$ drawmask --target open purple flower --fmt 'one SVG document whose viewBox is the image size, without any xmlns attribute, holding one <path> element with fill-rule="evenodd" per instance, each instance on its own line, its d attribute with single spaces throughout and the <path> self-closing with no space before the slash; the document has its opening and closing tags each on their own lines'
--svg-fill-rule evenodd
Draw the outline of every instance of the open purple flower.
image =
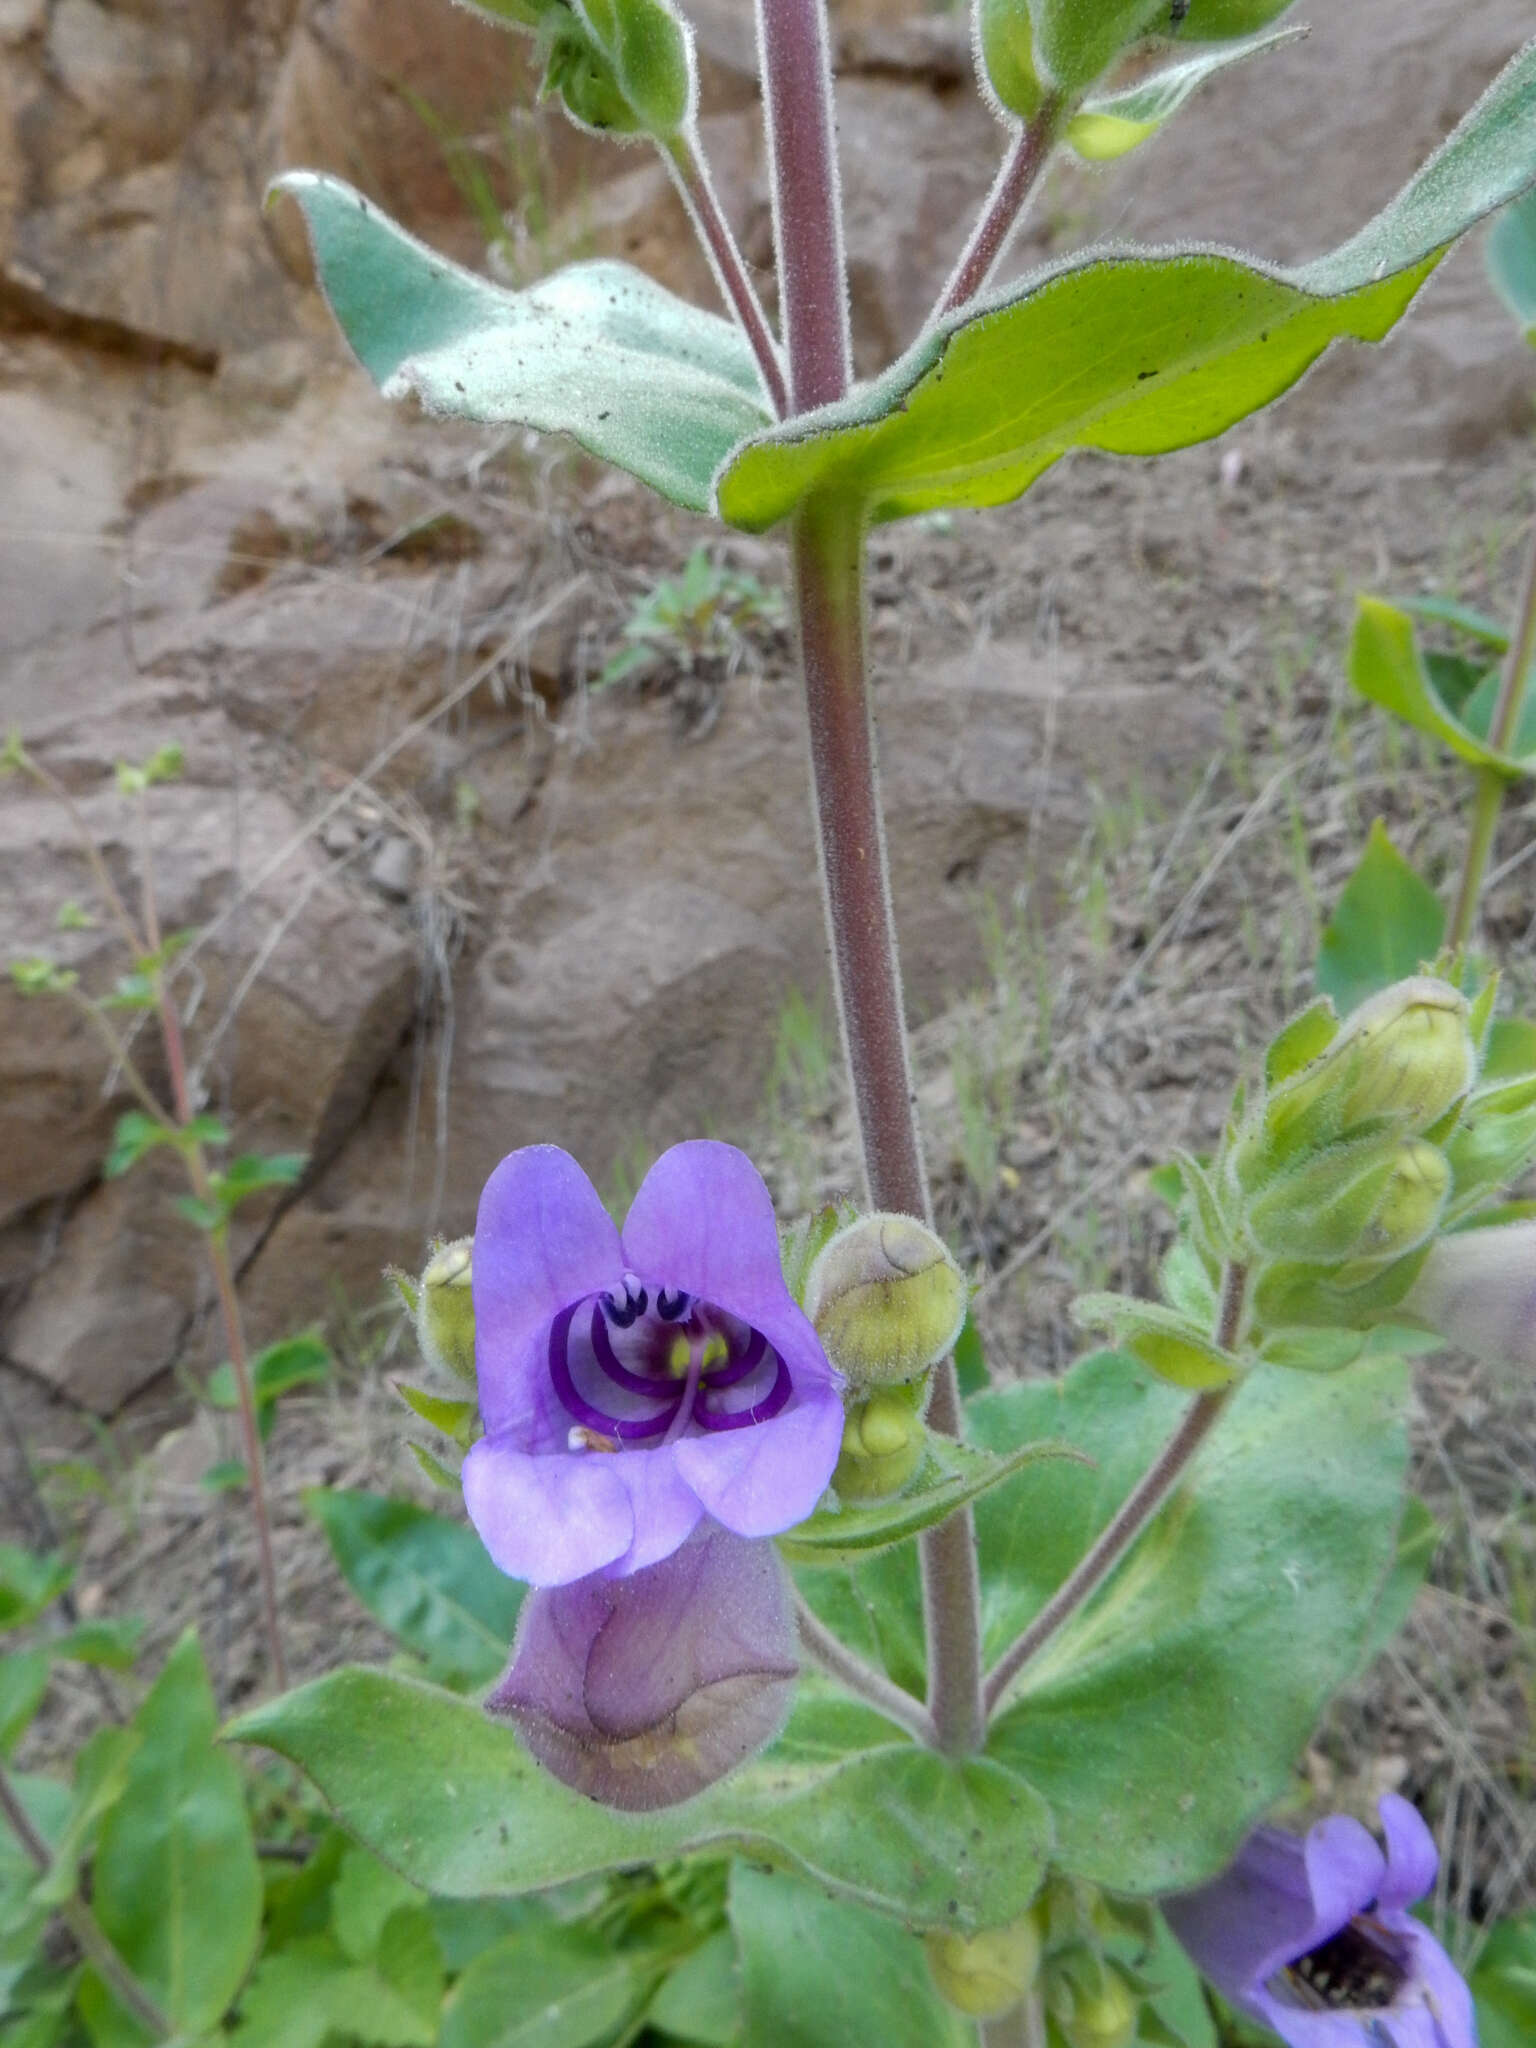
<svg viewBox="0 0 1536 2048">
<path fill-rule="evenodd" d="M 1443 1948 L 1406 1909 L 1432 1889 L 1438 1864 L 1434 1842 L 1422 1818 L 1405 1799 L 1388 1794 L 1379 1805 L 1385 1850 L 1355 1818 L 1331 1815 L 1301 1837 L 1263 1826 L 1251 1835 L 1231 1867 L 1212 1883 L 1161 1902 L 1169 1926 L 1201 1971 L 1237 2009 L 1268 2026 L 1291 2048 L 1476 2048 L 1477 2034 L 1471 1995 Z"/>
<path fill-rule="evenodd" d="M 785 1568 L 770 1540 L 748 1541 L 706 1521 L 670 1556 L 625 1578 L 594 1575 L 575 1584 L 536 1591 L 524 1605 L 511 1668 L 486 1703 L 488 1711 L 511 1718 L 530 1752 L 564 1783 L 612 1808 L 647 1811 L 691 1797 L 735 1768 L 778 1733 L 789 1710 L 798 1669 L 791 1593 Z"/>
<path fill-rule="evenodd" d="M 638 1572 L 679 1550 L 705 1515 L 743 1538 L 776 1535 L 812 1513 L 837 1464 L 843 1423 L 840 1381 L 784 1280 L 772 1200 L 747 1156 L 723 1142 L 693 1141 L 669 1149 L 650 1169 L 619 1232 L 577 1162 L 555 1146 L 526 1147 L 502 1160 L 483 1190 L 474 1240 L 473 1291 L 480 1404 L 486 1432 L 464 1461 L 463 1484 L 468 1513 L 497 1566 L 539 1588 Z"/>
</svg>

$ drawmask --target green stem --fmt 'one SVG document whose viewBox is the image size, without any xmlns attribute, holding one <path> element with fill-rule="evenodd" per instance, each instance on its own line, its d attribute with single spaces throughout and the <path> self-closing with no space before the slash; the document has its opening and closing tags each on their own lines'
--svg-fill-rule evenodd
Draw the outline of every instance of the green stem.
<svg viewBox="0 0 1536 2048">
<path fill-rule="evenodd" d="M 120 2002 L 157 2040 L 169 2040 L 176 2031 L 171 2021 L 137 1979 L 76 1892 L 56 1908 L 81 1953 Z M 0 1764 L 0 1810 L 40 1878 L 50 1874 L 54 1866 L 53 1853 L 32 1822 L 5 1767 Z"/>
<path fill-rule="evenodd" d="M 796 1591 L 796 1624 L 800 1645 L 810 1659 L 878 1713 L 905 1728 L 919 1742 L 929 1747 L 935 1746 L 935 1730 L 927 1710 L 914 1697 L 864 1661 L 822 1623 Z"/>
<path fill-rule="evenodd" d="M 988 1717 L 996 1713 L 1014 1679 L 1097 1590 L 1175 1490 L 1196 1452 L 1224 1413 L 1235 1390 L 1236 1383 L 1198 1395 L 1152 1465 L 1063 1584 L 987 1675 L 983 1693 Z M 1233 1264 L 1226 1269 L 1216 1339 L 1224 1350 L 1235 1350 L 1241 1338 L 1247 1291 L 1247 1268 Z"/>
<path fill-rule="evenodd" d="M 1445 943 L 1453 952 L 1462 949 L 1472 936 L 1484 880 L 1510 777 L 1497 767 L 1484 766 L 1478 770 L 1475 802 L 1463 866 Z M 1487 740 L 1491 751 L 1507 755 L 1517 735 L 1536 654 L 1536 527 L 1534 523 L 1516 624 L 1512 634 Z"/>
</svg>

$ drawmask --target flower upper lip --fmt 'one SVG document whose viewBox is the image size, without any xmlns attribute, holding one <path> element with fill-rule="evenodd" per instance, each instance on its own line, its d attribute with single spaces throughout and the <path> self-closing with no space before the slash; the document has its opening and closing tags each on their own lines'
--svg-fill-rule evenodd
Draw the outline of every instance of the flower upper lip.
<svg viewBox="0 0 1536 2048">
<path fill-rule="evenodd" d="M 733 1146 L 702 1140 L 675 1146 L 653 1165 L 619 1231 L 577 1163 L 556 1146 L 529 1147 L 502 1160 L 484 1189 L 475 1235 L 474 1296 L 480 1404 L 487 1434 L 465 1460 L 465 1498 L 472 1519 L 500 1568 L 535 1584 L 556 1586 L 597 1570 L 624 1576 L 672 1553 L 706 1513 L 741 1536 L 776 1535 L 813 1511 L 836 1463 L 842 1428 L 841 1382 L 784 1281 L 772 1200 L 751 1162 Z M 642 1347 L 674 1322 L 673 1342 L 691 1347 L 675 1378 L 657 1369 Z M 578 1439 L 616 1444 L 621 1456 L 570 1448 L 574 1424 Z"/>
</svg>

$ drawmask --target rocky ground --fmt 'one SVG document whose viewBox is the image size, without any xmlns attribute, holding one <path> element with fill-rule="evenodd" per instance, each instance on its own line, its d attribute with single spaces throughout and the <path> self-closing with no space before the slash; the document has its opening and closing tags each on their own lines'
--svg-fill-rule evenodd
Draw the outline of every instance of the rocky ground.
<svg viewBox="0 0 1536 2048">
<path fill-rule="evenodd" d="M 765 1152 L 786 1208 L 854 1175 L 822 1031 L 784 1008 L 796 990 L 825 1017 L 825 965 L 790 646 L 772 623 L 746 627 L 730 662 L 662 664 L 643 686 L 591 687 L 637 600 L 708 532 L 562 450 L 427 425 L 386 411 L 327 334 L 289 217 L 258 210 L 265 178 L 295 161 L 341 171 L 439 245 L 515 279 L 578 249 L 620 252 L 702 298 L 711 288 L 653 167 L 529 114 L 518 45 L 429 0 L 205 1 L 0 0 L 0 621 L 0 700 L 130 884 L 141 848 L 110 766 L 179 738 L 189 774 L 154 797 L 149 824 L 162 920 L 201 933 L 179 970 L 197 1082 L 249 1146 L 309 1152 L 310 1173 L 236 1242 L 253 1340 L 328 1317 L 345 1367 L 334 1389 L 291 1404 L 274 1437 L 280 1561 L 303 1669 L 370 1647 L 302 1516 L 304 1484 L 405 1484 L 383 1371 L 399 1335 L 377 1308 L 381 1266 L 468 1224 L 487 1167 L 515 1143 L 555 1138 L 616 1186 L 643 1150 L 705 1128 Z M 1531 372 L 1465 250 L 1388 349 L 1334 356 L 1272 417 L 1156 467 L 1072 462 L 1002 515 L 883 531 L 873 544 L 872 629 L 890 846 L 932 1162 L 951 1228 L 983 1280 L 981 1315 L 997 1370 L 1049 1369 L 1069 1353 L 1069 1294 L 1144 1275 L 1160 1228 L 1144 1174 L 1173 1145 L 1208 1137 L 1241 1063 L 1303 993 L 1318 917 L 1378 812 L 1432 872 L 1455 858 L 1455 781 L 1345 711 L 1339 672 L 1353 589 L 1448 587 L 1492 605 L 1509 597 L 1512 539 L 1531 506 Z M 200 1615 L 230 1701 L 260 1678 L 241 1511 L 198 1483 L 219 1446 L 209 1417 L 186 1424 L 188 1378 L 218 1354 L 196 1250 L 154 1169 L 104 1183 L 99 1161 L 124 1097 L 85 1028 L 0 990 L 0 1405 L 9 1522 L 81 1521 L 86 1603 L 149 1610 L 157 1638 Z M 1303 43 L 1215 86 L 1174 132 L 1115 175 L 1053 175 L 1018 250 L 1020 261 L 1098 237 L 1200 235 L 1292 259 L 1339 241 L 1407 176 L 1529 30 L 1525 0 L 1358 0 Z M 1530 1889 L 1529 1397 L 1448 1362 L 1424 1375 L 1422 1481 L 1453 1535 L 1408 1647 L 1318 1746 L 1317 1774 L 1407 1782 L 1456 1837 L 1447 1898 L 1496 1912 Z M 918 326 L 998 153 L 969 81 L 963 21 L 844 9 L 840 120 L 860 368 L 873 369 Z M 67 818 L 12 782 L 0 801 L 0 948 L 56 951 L 94 987 L 118 971 L 107 930 L 53 933 L 58 903 L 87 892 Z M 729 207 L 771 298 L 771 250 L 744 0 L 712 0 L 700 21 L 707 139 Z M 1518 962 L 1536 909 L 1526 815 L 1510 818 L 1492 917 Z M 718 558 L 778 587 L 777 545 L 729 539 Z M 90 1703 L 61 1701 L 58 1736 Z"/>
</svg>

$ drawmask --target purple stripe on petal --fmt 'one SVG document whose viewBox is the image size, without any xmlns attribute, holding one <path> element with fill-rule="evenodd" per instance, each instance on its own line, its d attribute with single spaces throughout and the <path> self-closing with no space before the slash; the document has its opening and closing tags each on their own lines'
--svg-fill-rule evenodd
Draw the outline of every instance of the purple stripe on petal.
<svg viewBox="0 0 1536 2048">
<path fill-rule="evenodd" d="M 558 1397 L 573 1419 L 598 1433 L 624 1441 L 635 1441 L 664 1434 L 681 1408 L 682 1394 L 652 1417 L 616 1418 L 585 1400 L 575 1386 L 567 1355 L 570 1329 L 578 1304 L 563 1309 L 551 1324 L 548 1347 L 548 1358 L 550 1377 Z"/>
<path fill-rule="evenodd" d="M 700 1399 L 695 1403 L 694 1418 L 703 1428 L 712 1431 L 733 1430 L 769 1421 L 781 1412 L 790 1399 L 792 1384 L 787 1366 L 779 1359 L 774 1383 L 765 1396 L 744 1409 L 711 1412 Z"/>
<path fill-rule="evenodd" d="M 619 1359 L 609 1337 L 601 1302 L 593 1306 L 591 1326 L 591 1341 L 598 1364 L 609 1379 L 627 1390 L 654 1400 L 667 1398 L 671 1383 L 638 1374 L 625 1367 Z"/>
<path fill-rule="evenodd" d="M 732 1386 L 748 1377 L 763 1362 L 767 1349 L 767 1339 L 761 1331 L 752 1329 L 745 1352 L 739 1359 L 734 1358 L 726 1365 L 703 1372 L 702 1383 L 707 1389 L 720 1390 Z"/>
</svg>

